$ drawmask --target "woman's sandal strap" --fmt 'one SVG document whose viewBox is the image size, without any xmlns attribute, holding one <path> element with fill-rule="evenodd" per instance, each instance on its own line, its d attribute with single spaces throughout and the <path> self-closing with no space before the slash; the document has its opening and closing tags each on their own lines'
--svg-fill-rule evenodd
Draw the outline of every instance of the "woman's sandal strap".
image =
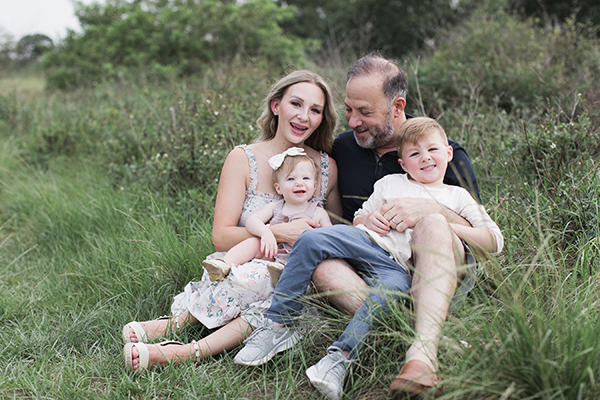
<svg viewBox="0 0 600 400">
<path fill-rule="evenodd" d="M 198 361 L 201 359 L 200 354 L 200 350 L 199 345 L 197 341 L 193 340 L 192 343 L 192 345 L 194 349 L 194 353 L 197 361 Z"/>
</svg>

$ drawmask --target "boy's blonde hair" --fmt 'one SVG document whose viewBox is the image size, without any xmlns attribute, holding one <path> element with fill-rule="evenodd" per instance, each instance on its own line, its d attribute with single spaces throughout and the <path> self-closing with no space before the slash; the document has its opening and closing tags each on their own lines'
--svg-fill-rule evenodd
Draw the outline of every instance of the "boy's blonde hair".
<svg viewBox="0 0 600 400">
<path fill-rule="evenodd" d="M 416 118 L 409 118 L 403 123 L 396 138 L 398 157 L 401 158 L 403 147 L 407 145 L 416 145 L 422 139 L 433 133 L 438 133 L 447 146 L 448 140 L 445 131 L 434 119 L 425 117 L 418 117 Z"/>
<path fill-rule="evenodd" d="M 310 162 L 313 168 L 315 182 L 319 182 L 320 169 L 311 157 L 305 154 L 293 156 L 286 156 L 283 161 L 281 165 L 277 170 L 273 170 L 272 178 L 273 180 L 273 184 L 278 183 L 281 176 L 285 177 L 289 175 L 293 171 L 296 166 L 302 162 Z"/>
</svg>

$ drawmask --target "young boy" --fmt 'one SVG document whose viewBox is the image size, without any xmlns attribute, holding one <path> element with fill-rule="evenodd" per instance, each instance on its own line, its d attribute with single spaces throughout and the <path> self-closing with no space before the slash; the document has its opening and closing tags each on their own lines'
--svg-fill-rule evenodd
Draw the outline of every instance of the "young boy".
<svg viewBox="0 0 600 400">
<path fill-rule="evenodd" d="M 298 332 L 285 326 L 293 325 L 293 318 L 298 316 L 303 304 L 297 301 L 307 286 L 312 272 L 321 261 L 332 258 L 343 258 L 364 277 L 369 285 L 379 290 L 373 290 L 337 341 L 328 348 L 328 354 L 306 372 L 312 384 L 329 399 L 339 399 L 343 393 L 343 385 L 353 358 L 357 358 L 368 334 L 376 325 L 374 314 L 379 310 L 386 314 L 391 296 L 386 296 L 384 292 L 406 292 L 410 287 L 410 229 L 402 232 L 396 230 L 399 221 L 388 221 L 379 210 L 384 204 L 399 197 L 432 198 L 461 215 L 471 223 L 472 227 L 448 224 L 456 235 L 455 243 L 466 242 L 484 251 L 498 254 L 504 245 L 501 232 L 482 207 L 462 188 L 444 185 L 443 179 L 448 163 L 452 158 L 452 150 L 440 125 L 430 118 L 412 118 L 402 124 L 397 139 L 399 162 L 408 174 L 388 175 L 376 182 L 373 193 L 356 213 L 353 227 L 340 225 L 320 229 L 311 234 L 311 244 L 298 240 L 275 290 L 271 306 L 266 314 L 271 321 L 256 329 L 246 342 L 246 346 L 235 356 L 236 364 L 259 365 L 269 360 L 277 353 L 290 347 L 300 340 Z M 429 364 L 431 370 L 435 371 L 434 361 L 439 337 L 439 327 L 431 327 L 432 337 L 418 337 L 407 353 L 407 361 L 416 360 Z"/>
</svg>

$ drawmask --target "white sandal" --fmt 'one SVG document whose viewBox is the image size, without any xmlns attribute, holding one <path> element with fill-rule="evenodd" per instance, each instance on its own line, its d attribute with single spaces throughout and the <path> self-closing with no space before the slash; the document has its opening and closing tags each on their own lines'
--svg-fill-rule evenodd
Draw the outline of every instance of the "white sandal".
<svg viewBox="0 0 600 400">
<path fill-rule="evenodd" d="M 137 343 L 145 343 L 149 342 L 146 332 L 139 322 L 133 321 L 125 325 L 122 330 L 122 338 L 124 344 L 131 343 L 130 330 L 134 330 L 133 331 L 138 341 Z M 169 320 L 173 318 L 172 316 L 164 316 L 156 319 L 153 321 L 165 320 Z M 175 322 L 177 330 L 180 330 L 179 318 L 175 318 Z"/>
<path fill-rule="evenodd" d="M 141 343 L 129 343 L 125 344 L 123 351 L 124 362 L 125 370 L 128 371 L 139 372 L 150 369 L 149 362 L 149 354 L 148 345 L 140 342 Z M 135 346 L 138 350 L 139 363 L 137 370 L 133 370 L 133 359 L 132 350 Z M 194 354 L 196 361 L 200 361 L 200 351 L 198 343 L 195 341 L 191 341 L 194 349 Z M 165 341 L 154 345 L 161 347 L 171 345 L 185 345 L 184 343 L 173 341 Z M 151 367 L 157 366 L 155 364 Z"/>
</svg>

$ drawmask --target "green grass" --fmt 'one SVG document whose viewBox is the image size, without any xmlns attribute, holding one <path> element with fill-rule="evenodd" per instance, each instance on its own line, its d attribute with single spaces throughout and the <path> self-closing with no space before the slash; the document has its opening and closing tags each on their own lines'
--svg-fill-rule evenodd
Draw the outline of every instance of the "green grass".
<svg viewBox="0 0 600 400">
<path fill-rule="evenodd" d="M 268 78 L 249 67 L 234 76 L 210 70 L 206 76 L 173 82 L 106 82 L 93 88 L 47 94 L 40 89 L 38 78 L 28 76 L 0 80 L 0 372 L 0 399 L 159 398 L 186 399 L 320 399 L 303 372 L 320 359 L 349 319 L 328 307 L 297 350 L 285 352 L 263 367 L 247 368 L 233 364 L 234 351 L 197 364 L 190 362 L 135 376 L 123 370 L 120 328 L 130 320 L 145 320 L 169 313 L 170 301 L 188 281 L 200 278 L 202 259 L 213 250 L 210 235 L 217 176 L 224 156 L 234 144 L 250 141 L 256 134 L 254 123 Z M 469 342 L 470 351 L 446 344 L 440 348 L 440 375 L 444 381 L 444 399 L 591 399 L 600 397 L 599 331 L 600 227 L 600 172 L 597 153 L 598 123 L 592 108 L 582 109 L 573 124 L 539 103 L 513 114 L 484 103 L 485 99 L 469 98 L 460 108 L 443 110 L 442 121 L 451 138 L 460 138 L 473 160 L 486 206 L 505 235 L 505 251 L 497 258 L 482 263 L 477 287 L 450 316 L 443 332 L 452 340 Z M 346 386 L 347 399 L 384 399 L 390 382 L 399 371 L 412 336 L 410 309 L 398 304 L 389 315 L 381 316 L 382 326 L 375 332 Z M 173 338 L 188 342 L 210 333 L 206 328 L 186 329 Z M 419 115 L 416 104 L 408 112 Z M 340 71 L 322 71 L 336 77 Z"/>
</svg>

